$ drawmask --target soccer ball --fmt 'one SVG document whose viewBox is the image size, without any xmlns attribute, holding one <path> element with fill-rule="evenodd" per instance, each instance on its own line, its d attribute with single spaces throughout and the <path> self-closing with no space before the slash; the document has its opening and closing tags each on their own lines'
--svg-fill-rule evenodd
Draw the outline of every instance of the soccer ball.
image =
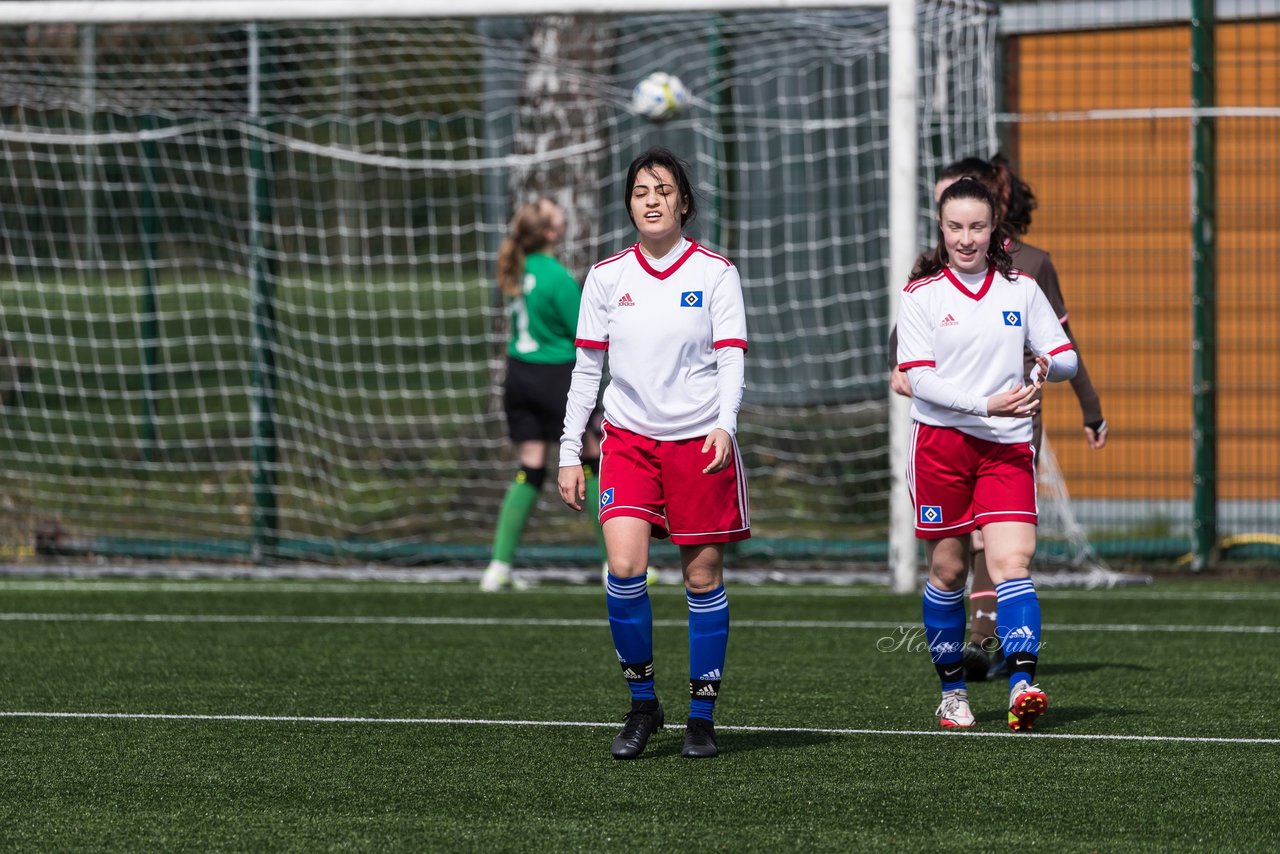
<svg viewBox="0 0 1280 854">
<path fill-rule="evenodd" d="M 689 94 L 680 79 L 674 75 L 663 72 L 654 72 L 647 76 L 637 84 L 632 93 L 631 111 L 651 121 L 660 122 L 668 120 L 682 110 L 689 103 Z"/>
</svg>

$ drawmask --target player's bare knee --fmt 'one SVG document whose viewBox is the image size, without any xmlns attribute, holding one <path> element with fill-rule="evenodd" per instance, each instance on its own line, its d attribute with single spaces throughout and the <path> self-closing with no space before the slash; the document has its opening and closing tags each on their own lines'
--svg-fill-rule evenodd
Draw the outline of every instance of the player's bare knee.
<svg viewBox="0 0 1280 854">
<path fill-rule="evenodd" d="M 686 589 L 693 594 L 705 594 L 719 587 L 723 581 L 723 544 L 707 544 L 698 546 L 681 546 L 682 571 Z"/>
<path fill-rule="evenodd" d="M 968 563 L 968 537 L 950 537 L 926 542 L 926 549 L 930 583 L 939 589 L 946 591 L 961 589 L 966 582 Z"/>
<path fill-rule="evenodd" d="M 723 563 L 718 552 L 711 551 L 698 555 L 695 559 L 687 561 L 683 564 L 683 576 L 686 589 L 690 592 L 696 594 L 704 594 L 714 590 L 722 584 L 723 578 Z"/>
<path fill-rule="evenodd" d="M 1030 577 L 1030 564 L 1032 555 L 1028 553 L 1009 553 L 993 556 L 988 549 L 987 556 L 987 569 L 992 580 L 996 585 L 1007 581 Z"/>
<path fill-rule="evenodd" d="M 610 574 L 617 578 L 624 579 L 633 578 L 647 573 L 647 557 L 642 557 L 631 555 L 611 555 L 607 559 Z"/>
<path fill-rule="evenodd" d="M 720 573 L 701 573 L 694 575 L 686 573 L 685 578 L 685 587 L 688 592 L 698 595 L 702 595 L 710 592 L 722 585 L 722 578 Z"/>
<path fill-rule="evenodd" d="M 967 568 L 963 554 L 950 550 L 936 549 L 930 558 L 929 567 L 929 574 L 930 582 L 936 587 L 945 591 L 951 591 L 960 589 L 964 587 L 967 575 Z"/>
<path fill-rule="evenodd" d="M 965 585 L 967 574 L 963 566 L 937 565 L 931 565 L 929 569 L 929 580 L 934 587 L 947 592 L 963 589 Z"/>
</svg>

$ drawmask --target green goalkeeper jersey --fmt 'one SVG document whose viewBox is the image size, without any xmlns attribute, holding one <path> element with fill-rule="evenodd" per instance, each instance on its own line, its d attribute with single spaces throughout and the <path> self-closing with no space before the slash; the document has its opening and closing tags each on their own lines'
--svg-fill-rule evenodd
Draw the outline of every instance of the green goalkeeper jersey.
<svg viewBox="0 0 1280 854">
<path fill-rule="evenodd" d="M 575 337 L 581 290 L 576 280 L 560 262 L 548 254 L 534 253 L 527 256 L 522 284 L 522 295 L 507 302 L 511 333 L 508 351 L 509 356 L 525 362 L 540 364 L 574 363 L 576 356 Z"/>
</svg>

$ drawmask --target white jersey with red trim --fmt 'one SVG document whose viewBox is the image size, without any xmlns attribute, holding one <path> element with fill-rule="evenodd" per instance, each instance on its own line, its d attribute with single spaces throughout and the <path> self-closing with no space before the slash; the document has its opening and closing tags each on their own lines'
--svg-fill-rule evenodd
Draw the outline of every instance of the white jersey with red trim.
<svg viewBox="0 0 1280 854">
<path fill-rule="evenodd" d="M 717 426 L 720 410 L 716 351 L 727 346 L 747 350 L 746 320 L 739 273 L 729 260 L 685 238 L 664 259 L 648 260 L 637 244 L 596 264 L 586 277 L 577 325 L 578 347 L 607 350 L 611 381 L 603 397 L 606 421 L 635 433 L 663 441 L 704 436 Z"/>
<path fill-rule="evenodd" d="M 912 419 L 924 424 L 953 428 L 988 441 L 1006 444 L 1032 440 L 1032 419 L 985 415 L 986 398 L 1025 384 L 1023 353 L 1024 346 L 1037 354 L 1053 356 L 1073 348 L 1046 296 L 1031 277 L 1016 272 L 1011 281 L 991 267 L 975 292 L 964 285 L 948 267 L 930 277 L 911 281 L 901 294 L 898 323 L 898 368 L 904 371 L 933 369 L 939 379 L 958 392 L 957 401 L 971 395 L 979 402 L 976 412 L 960 411 L 914 396 L 912 406 Z"/>
</svg>

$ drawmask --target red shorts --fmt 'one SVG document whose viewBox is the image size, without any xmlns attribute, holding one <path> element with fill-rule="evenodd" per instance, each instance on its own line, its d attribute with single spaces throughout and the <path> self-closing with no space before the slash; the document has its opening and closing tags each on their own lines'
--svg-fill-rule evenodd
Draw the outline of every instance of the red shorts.
<svg viewBox="0 0 1280 854">
<path fill-rule="evenodd" d="M 670 537 L 674 544 L 685 545 L 731 542 L 750 537 L 749 507 L 745 472 L 735 439 L 727 467 L 711 475 L 702 472 L 714 455 L 701 452 L 706 437 L 661 441 L 647 438 L 604 422 L 601 450 L 600 490 L 600 519 L 602 523 L 615 515 L 640 518 L 652 523 L 654 537 Z"/>
<path fill-rule="evenodd" d="M 938 539 L 963 535 L 992 522 L 1015 521 L 1035 524 L 1037 520 L 1036 487 L 1034 469 L 1034 449 L 1030 443 L 1004 444 L 979 439 L 952 428 L 932 426 L 915 422 L 906 476 L 916 513 L 916 537 L 923 539 Z"/>
</svg>

